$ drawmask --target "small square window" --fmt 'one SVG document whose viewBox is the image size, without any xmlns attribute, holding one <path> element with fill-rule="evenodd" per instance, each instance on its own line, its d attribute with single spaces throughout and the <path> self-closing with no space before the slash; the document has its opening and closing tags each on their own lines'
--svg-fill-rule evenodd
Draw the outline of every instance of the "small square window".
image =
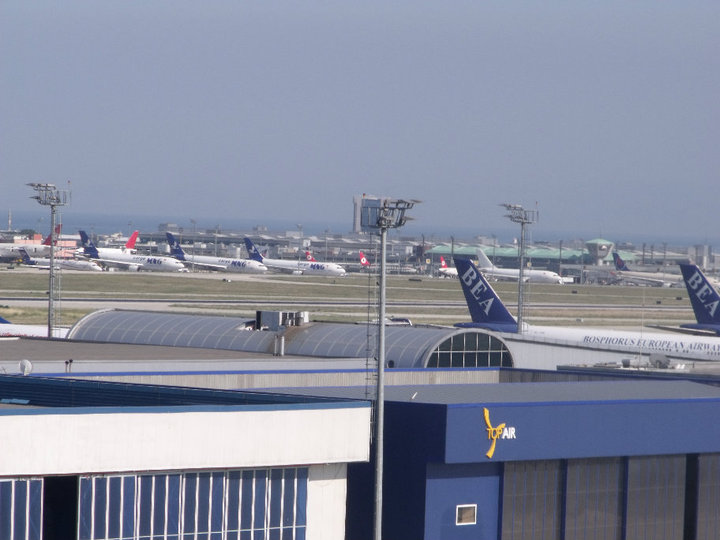
<svg viewBox="0 0 720 540">
<path fill-rule="evenodd" d="M 477 505 L 473 504 L 474 505 L 458 505 L 456 508 L 456 525 L 475 525 L 477 517 Z"/>
</svg>

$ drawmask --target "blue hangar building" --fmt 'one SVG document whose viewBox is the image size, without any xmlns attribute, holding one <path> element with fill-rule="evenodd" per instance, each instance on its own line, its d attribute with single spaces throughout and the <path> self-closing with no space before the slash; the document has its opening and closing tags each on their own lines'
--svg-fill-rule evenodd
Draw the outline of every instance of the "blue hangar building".
<svg viewBox="0 0 720 540">
<path fill-rule="evenodd" d="M 464 540 L 610 539 L 625 540 L 717 540 L 720 529 L 720 429 L 716 426 L 720 410 L 720 388 L 688 381 L 608 380 L 598 381 L 388 387 L 386 391 L 383 516 L 385 538 Z M 360 540 L 372 537 L 367 528 L 372 509 L 362 506 L 371 499 L 370 464 L 350 464 L 347 539 Z M 340 395 L 347 395 L 347 390 L 332 389 Z"/>
</svg>

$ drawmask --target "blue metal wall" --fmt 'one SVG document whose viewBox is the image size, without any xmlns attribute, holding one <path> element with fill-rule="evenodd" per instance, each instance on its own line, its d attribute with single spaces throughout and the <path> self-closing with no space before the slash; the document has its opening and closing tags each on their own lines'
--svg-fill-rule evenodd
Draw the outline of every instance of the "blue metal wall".
<svg viewBox="0 0 720 540">
<path fill-rule="evenodd" d="M 556 404 L 522 404 L 449 406 L 446 439 L 446 463 L 481 463 L 491 461 L 526 460 L 669 454 L 708 453 L 720 451 L 720 430 L 713 428 L 720 411 L 720 402 L 713 400 L 677 401 L 661 402 L 653 401 Z M 490 426 L 497 427 L 514 428 L 514 438 L 498 438 L 492 458 L 487 456 L 493 443 L 488 436 L 488 428 L 483 409 L 489 410 Z"/>
<path fill-rule="evenodd" d="M 388 538 L 463 540 L 467 538 L 497 540 L 502 516 L 503 471 L 505 462 L 526 462 L 531 465 L 542 460 L 568 460 L 618 457 L 632 461 L 647 456 L 679 456 L 720 453 L 720 431 L 715 426 L 720 410 L 720 399 L 703 395 L 703 385 L 696 389 L 684 388 L 668 399 L 617 398 L 577 400 L 555 401 L 531 398 L 482 403 L 483 390 L 478 389 L 478 403 L 408 403 L 388 402 L 386 410 L 384 533 Z M 477 504 L 477 522 L 473 525 L 456 525 L 456 507 L 464 504 Z M 606 387 L 609 393 L 614 388 L 611 383 Z M 498 436 L 493 448 L 492 434 Z M 692 397 L 696 393 L 705 397 Z"/>
<path fill-rule="evenodd" d="M 500 501 L 500 492 L 501 464 L 452 465 L 430 464 L 427 470 L 425 526 L 425 539 L 462 540 L 496 540 L 498 536 L 498 525 Z M 466 504 L 477 504 L 477 522 L 473 525 L 456 525 L 456 506 Z"/>
</svg>

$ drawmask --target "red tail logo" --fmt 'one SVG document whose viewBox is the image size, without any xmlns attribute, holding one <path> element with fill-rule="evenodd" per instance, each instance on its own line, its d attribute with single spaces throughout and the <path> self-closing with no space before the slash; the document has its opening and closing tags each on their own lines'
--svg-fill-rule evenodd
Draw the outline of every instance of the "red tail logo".
<svg viewBox="0 0 720 540">
<path fill-rule="evenodd" d="M 135 248 L 135 244 L 138 237 L 139 231 L 135 230 L 130 237 L 125 245 L 126 249 L 133 249 Z"/>
<path fill-rule="evenodd" d="M 370 266 L 370 264 L 366 257 L 362 251 L 359 252 L 361 266 Z"/>
<path fill-rule="evenodd" d="M 62 225 L 58 223 L 55 227 L 55 234 L 56 238 L 55 242 L 57 245 L 57 240 L 61 232 L 61 229 Z M 52 234 L 48 235 L 44 240 L 42 244 L 47 246 L 51 245 Z"/>
<path fill-rule="evenodd" d="M 307 251 L 305 252 L 306 260 L 312 262 L 316 262 L 316 260 L 309 251 Z"/>
</svg>

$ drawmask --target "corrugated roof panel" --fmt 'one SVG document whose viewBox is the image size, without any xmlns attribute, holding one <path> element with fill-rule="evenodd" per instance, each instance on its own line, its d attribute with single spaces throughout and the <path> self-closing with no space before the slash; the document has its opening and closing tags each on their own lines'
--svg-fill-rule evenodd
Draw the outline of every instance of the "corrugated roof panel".
<svg viewBox="0 0 720 540">
<path fill-rule="evenodd" d="M 283 336 L 285 354 L 299 356 L 327 358 L 365 358 L 377 356 L 377 326 L 334 323 L 313 323 L 297 327 L 291 327 L 279 332 L 245 330 L 248 320 L 235 317 L 208 316 L 136 311 L 107 310 L 84 317 L 71 330 L 67 339 L 89 341 L 220 349 L 262 353 L 273 353 L 277 336 Z M 386 326 L 386 362 L 396 368 L 426 367 L 428 356 L 445 341 L 458 334 L 485 333 L 481 330 L 445 328 L 424 328 L 400 326 Z"/>
<path fill-rule="evenodd" d="M 87 341 L 96 341 L 173 346 L 180 346 L 204 348 L 228 348 L 234 350 L 246 350 L 247 343 L 260 343 L 261 351 L 266 349 L 265 342 L 273 337 L 252 336 L 256 334 L 265 334 L 260 332 L 249 332 L 245 330 L 248 319 L 233 317 L 205 316 L 137 311 L 107 310 L 89 315 L 82 319 L 73 327 L 68 335 L 68 339 Z"/>
</svg>

